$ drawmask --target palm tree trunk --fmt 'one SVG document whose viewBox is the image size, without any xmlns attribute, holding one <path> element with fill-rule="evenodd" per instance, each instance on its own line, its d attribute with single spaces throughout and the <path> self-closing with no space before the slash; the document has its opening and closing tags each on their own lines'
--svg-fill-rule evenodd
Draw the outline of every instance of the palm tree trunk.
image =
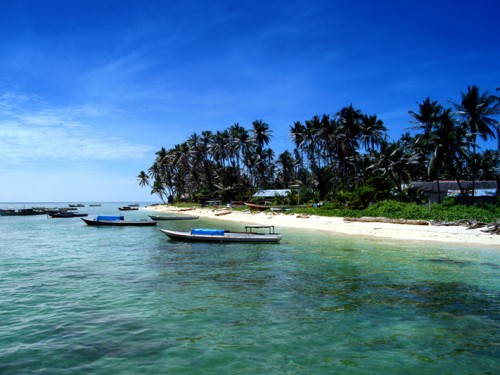
<svg viewBox="0 0 500 375">
<path fill-rule="evenodd" d="M 473 149 L 472 174 L 472 204 L 476 203 L 475 202 L 475 190 L 476 170 L 476 136 L 474 135 Z"/>
<path fill-rule="evenodd" d="M 440 183 L 439 174 L 437 177 L 437 195 L 438 193 L 437 199 L 437 203 L 441 203 L 440 188 Z"/>
</svg>

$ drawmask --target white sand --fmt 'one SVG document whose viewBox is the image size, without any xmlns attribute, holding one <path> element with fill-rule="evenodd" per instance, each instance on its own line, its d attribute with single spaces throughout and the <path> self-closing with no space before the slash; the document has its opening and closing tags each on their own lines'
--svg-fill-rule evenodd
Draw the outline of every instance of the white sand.
<svg viewBox="0 0 500 375">
<path fill-rule="evenodd" d="M 214 219 L 251 224 L 274 225 L 278 232 L 280 227 L 325 231 L 335 232 L 362 237 L 368 237 L 389 238 L 399 240 L 422 241 L 431 241 L 467 245 L 480 245 L 500 248 L 500 235 L 485 233 L 478 229 L 468 229 L 462 226 L 444 226 L 399 224 L 372 222 L 344 222 L 343 218 L 334 217 L 312 216 L 302 217 L 296 214 L 286 214 L 267 211 L 262 212 L 244 211 L 231 211 L 227 209 L 215 209 L 205 208 L 187 210 L 167 205 L 148 206 L 146 209 L 164 213 L 181 213 Z"/>
</svg>

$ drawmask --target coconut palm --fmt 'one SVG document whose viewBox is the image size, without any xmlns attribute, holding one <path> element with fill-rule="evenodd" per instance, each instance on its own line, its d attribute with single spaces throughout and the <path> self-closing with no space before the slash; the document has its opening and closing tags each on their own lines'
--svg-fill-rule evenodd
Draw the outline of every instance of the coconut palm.
<svg viewBox="0 0 500 375">
<path fill-rule="evenodd" d="M 268 145 L 271 139 L 271 131 L 268 124 L 260 120 L 257 120 L 252 123 L 252 134 L 255 141 L 258 153 L 262 150 L 264 146 Z"/>
<path fill-rule="evenodd" d="M 386 133 L 387 129 L 383 124 L 382 120 L 378 119 L 376 115 L 361 115 L 361 139 L 364 149 L 368 151 L 380 145 L 382 141 L 386 138 Z"/>
<path fill-rule="evenodd" d="M 289 184 L 294 180 L 294 174 L 295 160 L 290 152 L 287 150 L 279 155 L 276 162 L 281 166 L 279 173 L 279 177 L 280 183 L 283 187 L 288 188 Z"/>
<path fill-rule="evenodd" d="M 456 113 L 462 121 L 462 125 L 468 130 L 472 145 L 472 201 L 474 204 L 475 188 L 475 183 L 478 167 L 476 161 L 477 138 L 478 134 L 485 141 L 491 138 L 496 138 L 493 129 L 497 129 L 499 125 L 498 121 L 491 117 L 500 114 L 497 98 L 487 92 L 481 94 L 479 88 L 474 85 L 468 87 L 467 93 L 461 93 L 461 104 L 453 103 L 456 109 Z"/>
<path fill-rule="evenodd" d="M 139 185 L 142 187 L 149 185 L 149 176 L 143 171 L 141 171 L 137 177 L 138 181 L 139 181 Z"/>
</svg>

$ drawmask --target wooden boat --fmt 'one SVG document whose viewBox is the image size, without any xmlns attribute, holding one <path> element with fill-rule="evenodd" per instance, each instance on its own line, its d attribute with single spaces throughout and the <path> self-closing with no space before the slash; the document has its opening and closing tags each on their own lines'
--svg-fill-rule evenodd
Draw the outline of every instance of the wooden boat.
<svg viewBox="0 0 500 375">
<path fill-rule="evenodd" d="M 81 218 L 87 225 L 94 226 L 156 226 L 158 222 L 149 220 L 125 220 L 123 216 L 108 216 L 99 215 L 93 220 Z"/>
<path fill-rule="evenodd" d="M 276 243 L 280 241 L 282 237 L 280 234 L 274 232 L 274 226 L 250 225 L 245 226 L 245 232 L 233 232 L 221 229 L 207 229 L 201 228 L 193 229 L 189 232 L 176 231 L 164 229 L 159 230 L 171 239 L 175 240 L 204 242 L 232 242 L 255 243 Z M 259 233 L 254 231 L 254 229 L 262 229 L 264 228 L 268 229 L 268 233 Z"/>
<path fill-rule="evenodd" d="M 136 206 L 126 206 L 122 207 L 117 208 L 121 211 L 127 211 L 138 210 L 140 209 Z"/>
<path fill-rule="evenodd" d="M 54 212 L 48 213 L 48 216 L 52 218 L 62 218 L 81 217 L 85 217 L 89 215 L 85 213 L 78 213 L 67 211 L 61 211 L 59 212 Z"/>
<path fill-rule="evenodd" d="M 30 208 L 26 208 L 24 209 L 12 210 L 8 210 L 0 212 L 0 216 L 24 216 L 39 215 L 47 213 L 45 212 L 47 211 Z"/>
<path fill-rule="evenodd" d="M 295 208 L 306 207 L 303 205 L 292 206 L 282 205 L 278 206 L 274 205 L 262 205 L 246 202 L 244 202 L 245 206 L 249 207 L 250 209 L 263 211 L 264 210 L 270 210 L 276 212 L 283 211 L 287 211 L 292 209 Z"/>
<path fill-rule="evenodd" d="M 148 215 L 150 218 L 156 221 L 167 220 L 190 220 L 199 219 L 199 216 L 183 215 L 171 215 L 167 216 L 155 215 Z"/>
<path fill-rule="evenodd" d="M 266 210 L 271 209 L 271 206 L 269 205 L 261 205 L 247 202 L 243 202 L 245 203 L 243 204 L 251 209 L 258 210 Z"/>
</svg>

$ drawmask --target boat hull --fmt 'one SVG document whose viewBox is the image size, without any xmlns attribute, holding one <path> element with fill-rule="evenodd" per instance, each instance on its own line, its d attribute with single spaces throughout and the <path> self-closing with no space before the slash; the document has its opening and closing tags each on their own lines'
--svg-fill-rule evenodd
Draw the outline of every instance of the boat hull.
<svg viewBox="0 0 500 375">
<path fill-rule="evenodd" d="M 81 218 L 87 225 L 92 226 L 156 226 L 158 222 L 146 220 L 108 220 L 110 221 L 104 220 L 93 220 Z"/>
<path fill-rule="evenodd" d="M 237 232 L 226 232 L 222 235 L 217 235 L 193 234 L 190 232 L 184 232 L 161 229 L 159 230 L 171 239 L 176 240 L 198 242 L 225 242 L 260 243 L 276 243 L 280 241 L 282 237 L 280 234 L 264 234 Z"/>
<path fill-rule="evenodd" d="M 41 215 L 46 214 L 46 212 L 42 210 L 26 209 L 22 209 L 15 211 L 11 211 L 9 210 L 0 212 L 0 216 L 26 216 Z"/>
<path fill-rule="evenodd" d="M 191 216 L 187 215 L 179 216 L 165 216 L 147 215 L 152 219 L 157 221 L 166 220 L 192 220 L 199 219 L 199 216 Z"/>
<path fill-rule="evenodd" d="M 88 215 L 89 214 L 81 213 L 66 212 L 63 212 L 59 213 L 47 214 L 52 218 L 64 218 L 83 217 L 87 217 Z"/>
</svg>

